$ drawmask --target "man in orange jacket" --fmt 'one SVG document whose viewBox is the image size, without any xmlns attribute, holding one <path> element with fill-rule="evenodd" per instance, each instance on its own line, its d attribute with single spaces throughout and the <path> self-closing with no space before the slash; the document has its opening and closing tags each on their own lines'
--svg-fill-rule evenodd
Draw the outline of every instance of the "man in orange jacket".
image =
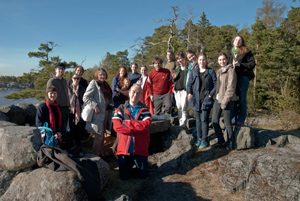
<svg viewBox="0 0 300 201">
<path fill-rule="evenodd" d="M 115 110 L 113 118 L 113 126 L 115 131 L 117 132 L 118 138 L 117 154 L 119 158 L 119 174 L 121 179 L 125 180 L 130 177 L 132 168 L 135 163 L 140 178 L 146 178 L 148 174 L 148 149 L 150 142 L 150 135 L 148 129 L 152 122 L 151 115 L 148 108 L 142 103 L 138 101 L 142 96 L 142 89 L 140 85 L 134 84 L 129 91 L 129 101 L 128 101 L 121 105 Z"/>
</svg>

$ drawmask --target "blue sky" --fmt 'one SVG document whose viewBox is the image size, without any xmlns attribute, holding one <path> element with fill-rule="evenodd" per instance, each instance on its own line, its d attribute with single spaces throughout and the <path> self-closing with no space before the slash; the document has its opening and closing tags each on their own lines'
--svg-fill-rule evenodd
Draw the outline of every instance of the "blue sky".
<svg viewBox="0 0 300 201">
<path fill-rule="evenodd" d="M 245 26 L 251 26 L 255 21 L 257 8 L 262 7 L 262 0 L 189 0 L 185 1 L 181 0 L 114 0 L 107 1 L 93 0 L 9 0 L 0 0 L 0 75 L 10 75 L 19 76 L 26 72 L 30 72 L 30 69 L 37 68 L 39 59 L 28 57 L 28 52 L 37 51 L 40 44 L 48 41 L 52 41 L 58 45 L 51 54 L 50 56 L 60 56 L 64 62 L 74 61 L 80 64 L 85 59 L 87 60 L 82 64 L 86 68 L 91 68 L 100 62 L 107 52 L 114 53 L 128 49 L 130 53 L 129 59 L 132 59 L 133 53 L 129 48 L 135 44 L 134 40 L 140 37 L 150 36 L 154 33 L 154 29 L 165 24 L 157 22 L 153 19 L 172 18 L 171 6 L 177 6 L 181 7 L 180 14 L 179 24 L 184 25 L 183 17 L 187 18 L 189 8 L 192 8 L 192 14 L 197 16 L 196 21 L 200 18 L 202 11 L 206 13 L 208 19 L 212 25 L 221 26 L 229 24 L 234 25 L 239 24 L 239 30 Z M 278 0 L 287 6 L 287 10 L 290 10 L 290 6 L 299 7 L 299 1 L 293 2 L 290 0 Z"/>
</svg>

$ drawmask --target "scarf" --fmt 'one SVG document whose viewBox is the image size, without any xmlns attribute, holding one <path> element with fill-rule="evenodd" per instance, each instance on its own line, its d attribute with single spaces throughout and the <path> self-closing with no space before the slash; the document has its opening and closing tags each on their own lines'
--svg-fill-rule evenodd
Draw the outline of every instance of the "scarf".
<svg viewBox="0 0 300 201">
<path fill-rule="evenodd" d="M 61 128 L 62 122 L 62 118 L 60 109 L 57 103 L 51 103 L 49 104 L 46 100 L 45 102 L 48 108 L 49 114 L 49 121 L 50 127 L 53 131 L 54 134 L 57 130 L 56 129 L 56 123 L 55 119 L 56 121 L 54 114 L 52 110 L 51 105 L 54 106 L 58 107 L 57 108 L 58 113 L 59 117 L 59 129 Z"/>
<path fill-rule="evenodd" d="M 101 82 L 100 81 L 96 82 L 98 83 L 101 89 L 101 90 L 104 95 L 105 99 L 111 99 L 112 97 L 112 90 L 108 83 L 105 81 Z"/>
<path fill-rule="evenodd" d="M 70 101 L 70 109 L 72 114 L 75 114 L 75 124 L 76 126 L 79 121 L 80 119 L 80 112 L 81 114 L 80 107 L 80 103 L 78 97 L 78 95 L 79 85 L 76 86 L 72 84 L 70 87 L 72 89 L 73 93 L 72 97 Z"/>
<path fill-rule="evenodd" d="M 240 49 L 240 48 L 235 49 L 233 46 L 231 51 L 235 54 L 235 55 L 239 53 Z"/>
</svg>

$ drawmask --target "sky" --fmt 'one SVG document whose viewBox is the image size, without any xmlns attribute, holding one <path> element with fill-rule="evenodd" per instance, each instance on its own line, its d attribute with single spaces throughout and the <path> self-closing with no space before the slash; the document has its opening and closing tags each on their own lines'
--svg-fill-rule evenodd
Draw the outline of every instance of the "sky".
<svg viewBox="0 0 300 201">
<path fill-rule="evenodd" d="M 250 27 L 255 21 L 257 9 L 262 7 L 262 0 L 162 0 L 55 0 L 0 0 L 0 76 L 20 76 L 24 73 L 29 73 L 31 69 L 38 69 L 39 58 L 28 58 L 28 52 L 37 52 L 41 43 L 47 43 L 48 40 L 58 44 L 50 54 L 50 56 L 59 56 L 62 60 L 67 62 L 74 61 L 81 65 L 82 61 L 85 69 L 94 67 L 103 59 L 107 52 L 113 54 L 126 49 L 129 51 L 129 59 L 133 60 L 134 52 L 129 48 L 135 44 L 135 40 L 140 37 L 152 36 L 154 29 L 166 24 L 166 22 L 156 22 L 155 19 L 165 19 L 173 17 L 172 12 L 172 6 L 180 6 L 180 14 L 178 22 L 182 27 L 189 15 L 189 9 L 192 8 L 192 15 L 196 16 L 195 21 L 199 19 L 204 11 L 210 23 L 220 27 L 224 25 L 238 25 L 239 30 L 245 27 Z M 278 0 L 282 3 L 290 10 L 290 6 L 298 7 L 300 3 L 299 1 L 294 2 L 291 0 Z"/>
</svg>

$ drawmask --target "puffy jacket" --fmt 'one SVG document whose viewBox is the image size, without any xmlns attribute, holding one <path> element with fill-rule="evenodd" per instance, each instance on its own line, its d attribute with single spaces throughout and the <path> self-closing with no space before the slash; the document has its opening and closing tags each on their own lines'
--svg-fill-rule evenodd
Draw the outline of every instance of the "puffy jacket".
<svg viewBox="0 0 300 201">
<path fill-rule="evenodd" d="M 212 68 L 208 67 L 204 74 L 205 78 L 206 87 L 205 96 L 202 104 L 200 106 L 200 96 L 201 80 L 199 70 L 199 66 L 197 66 L 191 71 L 187 84 L 187 93 L 193 95 L 193 97 L 189 100 L 189 104 L 191 108 L 195 111 L 199 111 L 202 109 L 210 109 L 213 105 L 213 101 L 214 103 L 213 97 L 216 91 L 217 85 L 217 79 L 215 71 Z M 211 97 L 208 96 L 210 95 Z"/>
<path fill-rule="evenodd" d="M 133 120 L 130 112 L 127 107 L 128 101 L 126 103 L 119 106 L 115 111 L 113 117 L 113 126 L 114 130 L 118 133 L 118 140 L 119 138 L 117 149 L 117 155 L 130 155 L 128 152 L 129 147 L 131 138 L 133 135 L 134 145 L 133 155 L 140 155 L 148 157 L 149 153 L 148 154 L 148 149 L 150 142 L 150 136 L 148 128 L 150 127 L 152 121 L 150 112 L 146 105 L 140 102 L 137 104 L 142 107 L 137 114 L 135 119 Z"/>
</svg>

